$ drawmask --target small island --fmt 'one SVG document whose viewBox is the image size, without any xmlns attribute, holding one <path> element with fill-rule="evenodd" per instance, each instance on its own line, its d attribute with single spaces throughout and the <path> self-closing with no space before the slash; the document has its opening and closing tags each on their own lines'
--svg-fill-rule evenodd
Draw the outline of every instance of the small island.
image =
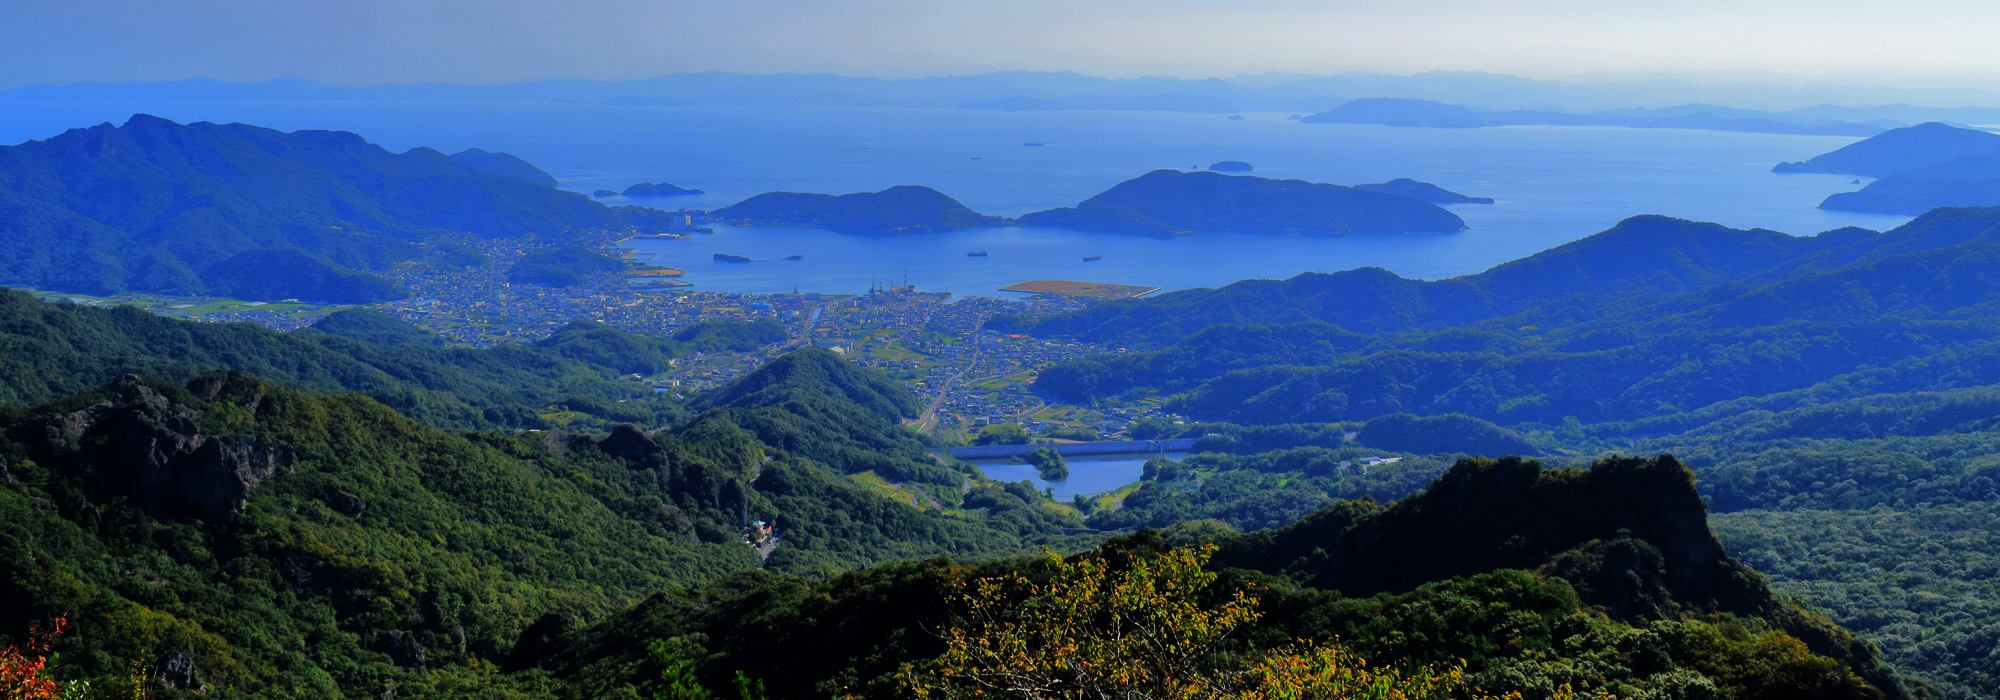
<svg viewBox="0 0 2000 700">
<path fill-rule="evenodd" d="M 607 189 L 597 189 L 591 195 L 596 198 L 600 198 L 618 196 L 619 192 Z"/>
<path fill-rule="evenodd" d="M 805 259 L 805 256 L 801 254 L 796 254 L 784 257 L 783 260 L 792 261 L 801 261 Z"/>
<path fill-rule="evenodd" d="M 1208 169 L 1217 172 L 1254 172 L 1254 168 L 1249 162 L 1233 161 L 1223 161 L 1212 164 Z"/>
<path fill-rule="evenodd" d="M 1401 195 L 1411 197 L 1434 204 L 1492 204 L 1495 200 L 1485 197 L 1472 197 L 1447 190 L 1430 183 L 1421 182 L 1406 178 L 1400 178 L 1383 183 L 1354 185 L 1352 188 Z"/>
<path fill-rule="evenodd" d="M 1198 233 L 1265 233 L 1308 236 L 1425 233 L 1454 233 L 1465 230 L 1464 220 L 1437 205 L 1408 196 L 1312 182 L 1225 175 L 1213 172 L 1158 170 L 1118 185 L 1073 207 L 1030 213 L 1016 220 L 1021 225 L 1166 237 Z"/>
<path fill-rule="evenodd" d="M 747 263 L 756 262 L 751 258 L 728 254 L 716 253 L 713 257 L 714 262 L 725 263 Z"/>
<path fill-rule="evenodd" d="M 1024 461 L 1037 468 L 1040 477 L 1045 481 L 1063 481 L 1067 479 L 1070 473 L 1069 466 L 1064 458 L 1055 449 L 1047 447 L 1040 447 L 1023 456 Z"/>
<path fill-rule="evenodd" d="M 628 187 L 622 194 L 627 197 L 638 198 L 655 198 L 698 195 L 705 194 L 703 190 L 682 188 L 668 183 L 640 183 Z"/>
<path fill-rule="evenodd" d="M 710 212 L 716 218 L 757 224 L 799 226 L 855 235 L 892 235 L 943 232 L 1004 225 L 1005 219 L 979 214 L 950 197 L 928 187 L 899 185 L 879 192 L 839 195 L 776 192 L 757 195 L 737 204 Z"/>
</svg>

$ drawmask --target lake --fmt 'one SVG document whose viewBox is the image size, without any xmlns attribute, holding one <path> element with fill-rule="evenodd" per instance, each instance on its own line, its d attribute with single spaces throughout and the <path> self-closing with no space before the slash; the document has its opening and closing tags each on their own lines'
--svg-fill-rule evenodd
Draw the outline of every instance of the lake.
<svg viewBox="0 0 2000 700">
<path fill-rule="evenodd" d="M 726 228 L 684 241 L 640 242 L 658 263 L 686 269 L 697 290 L 858 292 L 875 283 L 910 281 L 925 289 L 980 295 L 1023 279 L 1076 279 L 1177 289 L 1376 265 L 1412 278 L 1434 279 L 1471 273 L 1604 230 L 1625 217 L 1649 213 L 1806 235 L 1843 226 L 1891 228 L 1908 218 L 1816 210 L 1825 195 L 1859 188 L 1847 176 L 1770 174 L 1773 163 L 1803 159 L 1851 143 L 1855 138 L 1597 127 L 1413 128 L 1298 123 L 1280 114 L 1247 114 L 1240 122 L 1215 114 L 864 108 L 664 107 L 468 102 L 184 103 L 15 103 L 0 124 L 0 142 L 13 143 L 143 111 L 176 120 L 240 121 L 288 130 L 318 128 L 351 130 L 396 151 L 425 145 L 449 152 L 472 147 L 513 152 L 553 173 L 566 188 L 584 192 L 662 181 L 707 191 L 705 195 L 644 201 L 662 208 L 714 208 L 766 191 L 848 193 L 905 184 L 929 185 L 984 213 L 1008 216 L 1069 205 L 1146 171 L 1243 159 L 1264 176 L 1353 185 L 1408 176 L 1497 203 L 1449 207 L 1471 226 L 1462 234 L 1315 239 L 1276 235 L 1196 235 L 1164 240 L 1041 229 L 999 229 L 889 238 L 866 238 L 780 227 Z M 717 252 L 775 261 L 732 265 L 711 262 Z M 991 253 L 983 259 L 965 257 L 973 249 Z M 804 261 L 776 261 L 798 253 Z"/>
<path fill-rule="evenodd" d="M 1029 481 L 1038 489 L 1052 489 L 1057 500 L 1066 500 L 1076 495 L 1093 495 L 1112 491 L 1140 480 L 1145 462 L 1154 456 L 1178 461 L 1188 456 L 1185 452 L 1145 455 L 1090 455 L 1065 458 L 1070 467 L 1070 475 L 1067 480 L 1054 482 L 1042 480 L 1037 469 L 1030 465 L 1004 460 L 972 460 L 988 478 L 1003 481 Z"/>
</svg>

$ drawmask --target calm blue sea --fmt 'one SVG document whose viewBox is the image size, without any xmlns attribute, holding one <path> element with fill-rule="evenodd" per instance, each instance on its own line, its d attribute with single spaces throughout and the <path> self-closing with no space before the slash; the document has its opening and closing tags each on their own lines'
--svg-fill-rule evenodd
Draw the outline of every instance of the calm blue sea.
<svg viewBox="0 0 2000 700">
<path fill-rule="evenodd" d="M 0 142 L 13 143 L 142 111 L 177 120 L 240 121 L 288 130 L 310 128 L 351 130 L 396 151 L 425 145 L 449 152 L 470 147 L 513 152 L 548 170 L 570 189 L 586 192 L 661 181 L 708 191 L 707 195 L 648 201 L 665 208 L 713 208 L 765 191 L 848 193 L 905 184 L 930 185 L 987 214 L 1010 215 L 1071 204 L 1153 168 L 1186 168 L 1226 159 L 1252 162 L 1260 175 L 1349 185 L 1408 176 L 1498 203 L 1451 206 L 1472 228 L 1457 235 L 1314 239 L 1280 236 L 1189 236 L 1169 241 L 1043 229 L 1001 229 L 894 238 L 865 238 L 779 227 L 726 229 L 685 241 L 648 241 L 639 245 L 660 264 L 686 268 L 697 289 L 761 292 L 791 291 L 853 292 L 907 277 L 921 288 L 977 295 L 1026 279 L 1080 279 L 1176 289 L 1372 266 L 1427 280 L 1471 273 L 1604 230 L 1627 216 L 1650 213 L 1807 235 L 1842 226 L 1893 227 L 1907 218 L 1825 212 L 1814 208 L 1826 195 L 1859 188 L 1847 176 L 1771 174 L 1771 165 L 1831 151 L 1856 139 L 1670 130 L 1525 127 L 1462 130 L 1302 124 L 1275 114 L 1220 115 L 1130 112 L 1015 112 L 915 109 L 701 107 L 658 108 L 563 104 L 421 103 L 178 103 L 131 105 L 65 103 L 11 106 L 0 122 Z M 717 252 L 771 261 L 746 264 L 714 264 Z"/>
</svg>

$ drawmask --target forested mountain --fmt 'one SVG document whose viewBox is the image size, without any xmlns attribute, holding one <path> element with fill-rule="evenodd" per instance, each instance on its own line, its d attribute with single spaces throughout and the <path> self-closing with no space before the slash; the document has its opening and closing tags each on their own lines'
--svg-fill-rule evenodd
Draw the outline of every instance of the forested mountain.
<svg viewBox="0 0 2000 700">
<path fill-rule="evenodd" d="M 983 558 L 1066 541 L 1061 530 L 1079 524 L 1033 490 L 931 465 L 923 505 L 846 475 L 885 465 L 914 465 L 910 437 L 891 420 L 913 399 L 885 379 L 820 350 L 780 360 L 705 403 L 709 410 L 653 433 L 628 425 L 592 436 L 559 432 L 454 433 L 423 426 L 359 395 L 314 396 L 227 371 L 198 374 L 181 385 L 128 375 L 100 388 L 0 413 L 0 455 L 7 477 L 0 487 L 0 623 L 14 630 L 52 614 L 77 620 L 69 654 L 73 673 L 113 674 L 162 654 L 177 660 L 164 695 L 198 692 L 221 697 L 353 697 L 395 688 L 404 696 L 454 697 L 498 688 L 549 697 L 539 678 L 500 675 L 540 661 L 532 643 L 537 618 L 593 621 L 618 612 L 651 593 L 723 579 L 728 572 L 754 569 L 820 575 L 882 562 L 943 554 Z M 876 419 L 844 424 L 841 444 L 794 439 L 825 417 Z M 746 529 L 758 520 L 775 526 L 775 540 Z"/>
<path fill-rule="evenodd" d="M 686 411 L 645 386 L 617 378 L 689 352 L 760 345 L 783 340 L 783 330 L 764 325 L 707 324 L 687 329 L 672 339 L 649 338 L 593 323 L 571 326 L 532 346 L 504 345 L 489 349 L 449 348 L 432 334 L 373 310 L 348 310 L 329 315 L 308 332 L 282 333 L 249 324 L 211 324 L 171 319 L 130 307 L 101 308 L 43 302 L 23 292 L 0 290 L 0 403 L 33 404 L 93 388 L 129 372 L 180 382 L 214 369 L 232 369 L 314 392 L 359 392 L 431 426 L 454 428 L 554 428 L 548 413 L 606 426 L 625 421 L 659 426 Z"/>
<path fill-rule="evenodd" d="M 1627 297 L 1656 297 L 1696 290 L 1755 274 L 1804 255 L 1861 242 L 1875 232 L 1847 228 L 1808 238 L 1761 230 L 1740 230 L 1655 216 L 1627 218 L 1610 230 L 1472 275 L 1437 281 L 1405 280 L 1377 267 L 1332 273 L 1305 273 L 1288 280 L 1246 280 L 1218 289 L 1185 290 L 1146 298 L 1106 303 L 1039 321 L 1030 329 L 1037 336 L 1071 336 L 1105 343 L 1139 347 L 1168 345 L 1216 324 L 1282 324 L 1322 321 L 1361 333 L 1392 332 L 1468 325 L 1566 299 L 1583 298 L 1610 304 Z"/>
<path fill-rule="evenodd" d="M 1774 598 L 1757 575 L 1725 556 L 1706 527 L 1691 475 L 1671 459 L 1607 461 L 1589 470 L 1545 471 L 1535 462 L 1465 461 L 1425 492 L 1385 508 L 1368 501 L 1336 503 L 1288 529 L 1241 536 L 1183 527 L 1118 539 L 1076 558 L 1112 564 L 1155 557 L 1166 547 L 1213 539 L 1221 546 L 1218 602 L 1239 589 L 1255 599 L 1262 617 L 1226 648 L 1238 655 L 1300 639 L 1338 639 L 1378 664 L 1467 662 L 1470 682 L 1490 692 L 1520 691 L 1541 698 L 1567 683 L 1580 695 L 1604 692 L 1620 697 L 1909 697 L 1896 678 L 1868 646 L 1814 615 Z M 899 663 L 924 668 L 945 646 L 939 635 L 923 634 L 963 614 L 960 584 L 971 579 L 1019 572 L 1037 581 L 1045 570 L 1030 561 L 1006 561 L 975 568 L 934 560 L 853 573 L 820 582 L 758 573 L 685 594 L 658 595 L 601 625 L 557 634 L 536 666 L 569 684 L 568 697 L 609 696 L 654 668 L 643 648 L 648 640 L 673 639 L 710 687 L 725 687 L 736 674 L 764 680 L 774 697 L 894 696 Z M 1320 572 L 1358 566 L 1392 578 L 1335 591 Z M 1361 539 L 1408 546 L 1370 549 L 1366 561 L 1351 553 Z"/>
<path fill-rule="evenodd" d="M 259 293 L 284 281 L 285 269 L 271 271 L 273 279 L 253 284 L 237 277 L 263 269 L 230 257 L 252 251 L 287 250 L 331 271 L 379 270 L 395 262 L 425 255 L 451 255 L 425 239 L 435 231 L 462 232 L 481 237 L 556 237 L 582 229 L 629 226 L 648 220 L 646 210 L 606 208 L 578 194 L 556 190 L 546 174 L 509 155 L 470 151 L 450 156 L 423 147 L 395 155 L 351 133 L 327 131 L 282 132 L 241 124 L 179 124 L 140 113 L 121 126 L 104 124 L 0 149 L 0 270 L 0 281 L 89 293 L 111 293 L 130 290 L 189 295 L 218 292 Z M 282 289 L 321 301 L 371 301 L 380 296 L 345 286 Z"/>
<path fill-rule="evenodd" d="M 1860 392 L 1930 391 L 1991 383 L 1984 361 L 1995 329 L 1989 309 L 2000 290 L 1984 266 L 2000 261 L 2000 246 L 1985 241 L 2000 212 L 1945 210 L 1884 235 L 1840 231 L 1825 241 L 1709 229 L 1721 239 L 1768 238 L 1772 268 L 1716 266 L 1714 277 L 1684 281 L 1660 274 L 1636 296 L 1614 286 L 1608 293 L 1567 298 L 1550 294 L 1546 304 L 1450 330 L 1421 331 L 1435 316 L 1404 323 L 1405 333 L 1359 334 L 1322 322 L 1256 327 L 1216 326 L 1156 352 L 1082 360 L 1046 370 L 1037 385 L 1074 399 L 1137 390 L 1180 393 L 1170 404 L 1198 418 L 1244 423 L 1362 420 L 1393 413 L 1462 413 L 1507 425 L 1553 425 L 1574 417 L 1586 424 L 1676 419 L 1682 427 L 1753 409 L 1757 400 L 1811 392 L 1817 401 L 1859 397 Z M 1461 281 L 1407 284 L 1411 289 L 1464 288 L 1538 268 L 1554 277 L 1542 289 L 1577 290 L 1590 282 L 1549 263 L 1572 258 L 1559 249 Z M 1651 290 L 1703 282 L 1713 286 L 1668 297 Z"/>
</svg>

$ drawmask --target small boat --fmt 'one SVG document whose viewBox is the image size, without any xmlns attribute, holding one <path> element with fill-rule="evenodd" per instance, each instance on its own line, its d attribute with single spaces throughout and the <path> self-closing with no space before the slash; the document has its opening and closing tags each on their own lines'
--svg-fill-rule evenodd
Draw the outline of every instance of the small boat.
<svg viewBox="0 0 2000 700">
<path fill-rule="evenodd" d="M 973 251 L 966 254 L 969 257 L 986 257 L 990 254 L 986 251 Z"/>
<path fill-rule="evenodd" d="M 1102 260 L 1102 256 L 1088 256 L 1083 258 L 1083 262 L 1098 261 Z"/>
<path fill-rule="evenodd" d="M 1029 147 L 1040 147 L 1045 146 L 1045 143 L 1041 142 L 1028 142 L 1023 145 Z"/>
</svg>

